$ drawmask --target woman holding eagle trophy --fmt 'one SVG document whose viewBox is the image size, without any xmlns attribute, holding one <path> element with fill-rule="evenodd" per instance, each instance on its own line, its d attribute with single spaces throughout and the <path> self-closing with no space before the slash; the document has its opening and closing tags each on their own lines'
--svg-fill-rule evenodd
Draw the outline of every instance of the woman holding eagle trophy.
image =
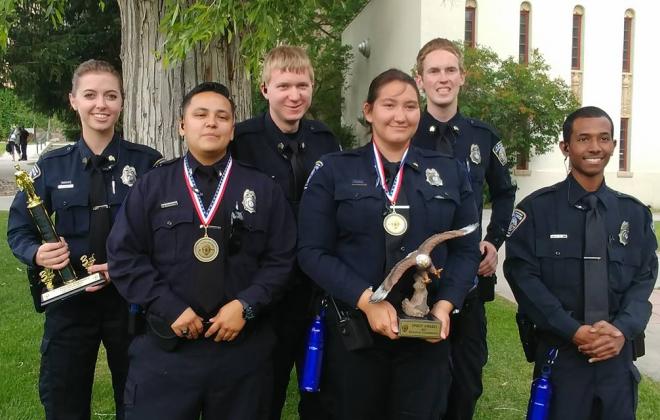
<svg viewBox="0 0 660 420">
<path fill-rule="evenodd" d="M 371 142 L 358 149 L 326 155 L 316 166 L 310 177 L 300 206 L 299 229 L 299 260 L 302 268 L 329 296 L 326 312 L 327 333 L 321 386 L 322 396 L 335 419 L 439 419 L 445 411 L 450 380 L 449 357 L 450 312 L 460 308 L 476 274 L 480 257 L 476 229 L 477 213 L 465 168 L 448 155 L 410 146 L 420 119 L 420 97 L 414 80 L 402 71 L 391 69 L 380 74 L 371 82 L 363 111 L 371 130 Z"/>
</svg>

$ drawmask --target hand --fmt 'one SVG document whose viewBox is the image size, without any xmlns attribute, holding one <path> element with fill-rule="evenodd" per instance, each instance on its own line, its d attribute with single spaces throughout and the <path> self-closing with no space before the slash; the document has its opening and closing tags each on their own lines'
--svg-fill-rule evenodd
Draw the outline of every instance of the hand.
<svg viewBox="0 0 660 420">
<path fill-rule="evenodd" d="M 594 341 L 598 336 L 591 331 L 593 327 L 590 325 L 583 325 L 578 328 L 571 341 L 579 348 L 580 346 L 588 344 Z"/>
<path fill-rule="evenodd" d="M 366 289 L 358 300 L 358 308 L 364 312 L 367 317 L 369 323 L 372 330 L 377 333 L 385 336 L 391 339 L 398 339 L 398 321 L 396 311 L 392 305 L 388 301 L 383 301 L 376 303 L 370 303 L 369 299 L 373 293 L 371 289 Z"/>
<path fill-rule="evenodd" d="M 39 246 L 35 255 L 35 263 L 40 266 L 55 270 L 59 270 L 67 266 L 69 263 L 70 252 L 67 244 L 64 238 L 60 237 L 60 242 L 50 243 L 45 243 Z"/>
<path fill-rule="evenodd" d="M 90 266 L 87 270 L 89 274 L 100 273 L 105 280 L 105 282 L 101 284 L 94 286 L 90 286 L 85 289 L 86 292 L 95 292 L 102 289 L 108 285 L 111 281 L 109 276 L 108 269 L 108 263 L 102 264 L 97 264 Z"/>
<path fill-rule="evenodd" d="M 493 244 L 487 241 L 481 241 L 479 245 L 480 251 L 484 257 L 480 263 L 477 274 L 481 276 L 491 276 L 496 272 L 498 260 L 498 255 L 497 250 Z"/>
<path fill-rule="evenodd" d="M 625 337 L 621 331 L 607 321 L 598 321 L 589 330 L 590 333 L 596 335 L 596 339 L 590 343 L 582 345 L 578 347 L 579 351 L 590 357 L 589 363 L 593 363 L 609 359 L 618 355 L 625 343 Z"/>
<path fill-rule="evenodd" d="M 213 323 L 204 336 L 208 338 L 217 333 L 214 341 L 218 342 L 223 341 L 231 341 L 235 339 L 241 331 L 245 325 L 246 321 L 243 316 L 243 306 L 239 300 L 235 299 L 220 308 L 220 309 L 215 317 L 209 320 Z"/>
<path fill-rule="evenodd" d="M 197 315 L 192 308 L 188 307 L 171 325 L 171 328 L 179 338 L 196 339 L 199 337 L 203 330 L 202 318 Z"/>
<path fill-rule="evenodd" d="M 449 336 L 450 332 L 450 315 L 454 308 L 453 304 L 451 302 L 444 300 L 440 300 L 435 304 L 431 310 L 431 314 L 442 322 L 441 331 L 441 335 L 439 339 L 428 339 L 429 342 L 434 343 L 444 340 Z"/>
</svg>

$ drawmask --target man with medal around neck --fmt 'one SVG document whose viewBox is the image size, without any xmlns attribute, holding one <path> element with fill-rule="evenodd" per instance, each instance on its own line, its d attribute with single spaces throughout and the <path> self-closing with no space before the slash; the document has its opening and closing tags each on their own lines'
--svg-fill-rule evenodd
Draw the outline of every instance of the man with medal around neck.
<svg viewBox="0 0 660 420">
<path fill-rule="evenodd" d="M 452 318 L 453 332 L 451 337 L 453 378 L 445 420 L 468 420 L 472 418 L 478 400 L 483 390 L 481 374 L 488 357 L 486 337 L 486 320 L 484 302 L 494 299 L 495 272 L 497 267 L 497 251 L 504 241 L 513 208 L 516 187 L 511 182 L 504 145 L 492 127 L 478 120 L 463 116 L 458 109 L 458 95 L 465 81 L 465 72 L 460 51 L 451 41 L 441 38 L 436 38 L 426 43 L 418 53 L 416 66 L 418 87 L 426 93 L 427 107 L 422 116 L 412 144 L 418 147 L 435 150 L 453 156 L 467 168 L 480 220 L 483 212 L 483 186 L 487 182 L 492 203 L 492 213 L 485 237 L 479 245 L 482 256 L 474 286 L 460 311 Z M 482 233 L 480 225 L 478 233 L 481 238 Z"/>
<path fill-rule="evenodd" d="M 234 106 L 227 88 L 219 83 L 205 82 L 192 89 L 183 99 L 180 132 L 189 148 L 184 157 L 165 162 L 137 183 L 123 206 L 108 240 L 109 269 L 120 293 L 128 300 L 145 307 L 147 323 L 146 333 L 135 338 L 130 349 L 131 362 L 125 394 L 126 419 L 164 418 L 173 419 L 207 418 L 248 419 L 267 419 L 271 393 L 272 370 L 271 353 L 276 339 L 270 325 L 262 319 L 261 310 L 279 296 L 285 288 L 294 259 L 296 229 L 292 212 L 280 188 L 267 176 L 232 159 L 227 149 L 234 133 Z"/>
</svg>

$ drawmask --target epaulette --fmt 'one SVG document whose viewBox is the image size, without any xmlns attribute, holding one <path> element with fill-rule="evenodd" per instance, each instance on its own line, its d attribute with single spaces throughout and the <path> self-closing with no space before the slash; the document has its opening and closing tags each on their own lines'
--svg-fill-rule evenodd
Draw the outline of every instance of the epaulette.
<svg viewBox="0 0 660 420">
<path fill-rule="evenodd" d="M 56 157 L 64 156 L 69 154 L 73 152 L 76 147 L 76 144 L 71 144 L 73 145 L 69 145 L 52 150 L 45 153 L 40 157 L 40 160 L 44 160 Z"/>
<path fill-rule="evenodd" d="M 320 133 L 324 132 L 328 133 L 332 133 L 330 129 L 323 123 L 319 121 L 315 120 L 307 120 L 303 119 L 301 121 L 303 128 L 308 130 L 314 133 Z"/>
<path fill-rule="evenodd" d="M 123 140 L 123 144 L 127 149 L 134 150 L 142 152 L 145 152 L 150 154 L 155 155 L 159 154 L 159 152 L 153 148 L 149 146 L 142 144 L 140 144 L 125 140 Z"/>
<path fill-rule="evenodd" d="M 562 182 L 549 186 L 544 187 L 537 190 L 531 193 L 524 198 L 519 204 L 520 207 L 520 205 L 524 205 L 538 197 L 539 197 L 548 193 L 555 192 L 559 187 L 561 183 Z"/>
<path fill-rule="evenodd" d="M 235 137 L 237 137 L 241 134 L 246 133 L 260 132 L 265 129 L 264 120 L 265 114 L 260 114 L 259 116 L 248 119 L 236 124 L 235 129 Z"/>
<path fill-rule="evenodd" d="M 154 167 L 160 167 L 164 166 L 169 165 L 176 162 L 182 158 L 178 157 L 177 157 L 169 160 L 163 157 L 155 162 L 153 166 Z"/>
<path fill-rule="evenodd" d="M 491 132 L 495 137 L 500 138 L 500 135 L 495 128 L 488 124 L 482 121 L 475 119 L 466 117 L 467 120 L 471 126 L 478 128 L 487 130 Z"/>
<path fill-rule="evenodd" d="M 651 211 L 649 207 L 637 198 L 631 195 L 621 192 L 615 190 L 611 190 L 617 198 L 622 199 L 629 199 L 648 210 L 649 212 Z"/>
<path fill-rule="evenodd" d="M 446 153 L 431 149 L 427 149 L 418 147 L 415 147 L 415 148 L 419 154 L 423 157 L 441 157 L 445 158 L 454 159 L 454 156 L 451 155 Z"/>
<path fill-rule="evenodd" d="M 254 165 L 251 164 L 238 159 L 233 159 L 233 163 L 238 164 L 243 167 L 259 170 L 259 168 Z"/>
</svg>

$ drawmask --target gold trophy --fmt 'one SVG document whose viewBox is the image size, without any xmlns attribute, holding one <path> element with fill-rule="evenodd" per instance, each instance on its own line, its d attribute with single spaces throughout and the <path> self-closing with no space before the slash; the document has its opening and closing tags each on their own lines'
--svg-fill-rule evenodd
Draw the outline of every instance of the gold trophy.
<svg viewBox="0 0 660 420">
<path fill-rule="evenodd" d="M 78 279 L 72 266 L 69 264 L 56 272 L 47 268 L 42 269 L 38 277 L 46 290 L 41 292 L 41 305 L 44 306 L 83 291 L 88 287 L 104 283 L 105 279 L 101 274 L 97 273 Z M 19 165 L 15 165 L 15 177 L 18 188 L 25 193 L 28 210 L 37 227 L 43 242 L 54 243 L 59 242 L 59 237 L 55 231 L 53 223 L 46 210 L 40 197 L 36 194 L 33 181 L 27 172 L 21 170 Z M 93 254 L 90 258 L 86 256 L 80 257 L 83 267 L 87 268 L 95 263 Z"/>
<path fill-rule="evenodd" d="M 442 322 L 431 314 L 427 301 L 428 294 L 427 285 L 432 281 L 431 276 L 439 277 L 442 270 L 434 267 L 430 254 L 435 247 L 446 240 L 464 236 L 476 230 L 478 224 L 476 223 L 457 230 L 449 231 L 433 235 L 424 241 L 417 250 L 410 253 L 395 265 L 378 289 L 374 292 L 370 299 L 370 303 L 376 303 L 384 300 L 408 269 L 415 267 L 416 271 L 413 276 L 414 282 L 413 287 L 414 291 L 412 297 L 402 300 L 401 311 L 397 310 L 399 321 L 399 336 L 429 339 L 439 339 L 441 335 Z"/>
</svg>

